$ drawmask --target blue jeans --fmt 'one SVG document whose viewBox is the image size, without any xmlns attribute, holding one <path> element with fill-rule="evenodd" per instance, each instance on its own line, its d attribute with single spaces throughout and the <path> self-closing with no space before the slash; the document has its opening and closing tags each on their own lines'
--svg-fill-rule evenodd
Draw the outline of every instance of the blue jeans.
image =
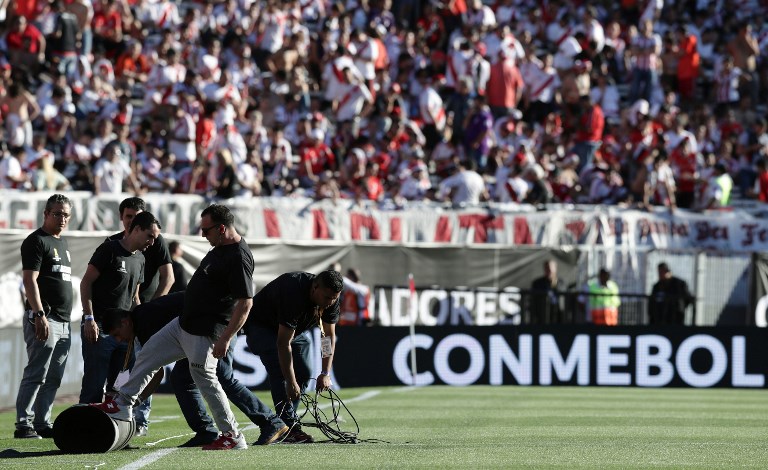
<svg viewBox="0 0 768 470">
<path fill-rule="evenodd" d="M 650 102 L 653 86 L 656 81 L 656 72 L 652 70 L 643 70 L 634 68 L 632 72 L 632 77 L 629 94 L 630 102 L 633 103 L 639 99 L 644 99 Z"/>
<path fill-rule="evenodd" d="M 110 390 L 114 383 L 115 379 L 122 368 L 127 350 L 127 344 L 118 342 L 111 336 L 104 334 L 102 325 L 98 322 L 99 332 L 97 343 L 90 343 L 85 340 L 85 336 L 81 334 L 82 342 L 82 351 L 84 366 L 84 370 L 79 403 L 100 403 L 104 401 L 105 383 Z"/>
<path fill-rule="evenodd" d="M 602 142 L 591 142 L 585 141 L 583 142 L 577 142 L 572 149 L 573 152 L 577 154 L 579 158 L 579 162 L 577 170 L 580 173 L 583 168 L 594 161 L 594 157 L 602 144 Z"/>
<path fill-rule="evenodd" d="M 230 343 L 226 356 L 218 361 L 216 374 L 222 388 L 230 401 L 248 417 L 251 421 L 262 429 L 282 427 L 284 424 L 277 415 L 246 387 L 234 377 L 233 364 L 234 349 L 236 342 L 235 336 Z M 197 433 L 204 433 L 218 434 L 217 429 L 212 419 L 206 412 L 205 402 L 191 375 L 188 359 L 177 360 L 170 377 L 170 381 L 183 414 L 190 428 Z"/>
<path fill-rule="evenodd" d="M 36 429 L 51 427 L 51 411 L 55 396 L 62 380 L 71 343 L 71 328 L 69 322 L 64 323 L 49 319 L 49 335 L 46 341 L 38 341 L 35 336 L 35 327 L 25 318 L 23 322 L 23 329 L 28 359 L 19 388 L 16 404 L 16 411 L 17 415 L 16 424 L 17 429 L 34 427 Z"/>
<path fill-rule="evenodd" d="M 99 322 L 99 340 L 94 344 L 85 341 L 81 330 L 83 360 L 84 364 L 84 373 L 82 381 L 79 403 L 103 403 L 106 383 L 106 390 L 110 390 L 117 376 L 123 367 L 127 350 L 127 344 L 118 342 L 111 336 L 104 334 L 102 326 Z M 148 418 L 152 399 L 149 398 L 137 406 L 134 412 L 136 423 L 141 426 L 148 426 Z M 132 367 L 136 354 L 132 354 L 128 366 Z"/>
<path fill-rule="evenodd" d="M 246 327 L 247 344 L 251 352 L 259 356 L 268 374 L 271 392 L 275 408 L 279 416 L 287 425 L 292 426 L 297 420 L 296 410 L 298 409 L 299 399 L 289 403 L 285 389 L 285 381 L 280 366 L 277 347 L 277 331 L 257 326 Z M 311 372 L 309 331 L 305 332 L 295 336 L 291 344 L 292 350 L 294 372 L 302 393 L 307 389 Z"/>
</svg>

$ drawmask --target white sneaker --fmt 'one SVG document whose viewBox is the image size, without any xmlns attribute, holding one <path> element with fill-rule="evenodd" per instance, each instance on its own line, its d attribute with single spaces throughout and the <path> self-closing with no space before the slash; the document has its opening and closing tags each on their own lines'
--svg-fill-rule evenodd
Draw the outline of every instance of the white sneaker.
<svg viewBox="0 0 768 470">
<path fill-rule="evenodd" d="M 134 435 L 138 437 L 147 436 L 148 432 L 148 427 L 144 425 L 139 425 L 141 426 L 137 426 L 136 431 Z"/>
</svg>

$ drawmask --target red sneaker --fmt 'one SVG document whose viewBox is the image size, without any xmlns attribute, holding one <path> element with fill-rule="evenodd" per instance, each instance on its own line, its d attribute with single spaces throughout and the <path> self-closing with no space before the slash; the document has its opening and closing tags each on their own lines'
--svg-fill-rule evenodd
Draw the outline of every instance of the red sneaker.
<svg viewBox="0 0 768 470">
<path fill-rule="evenodd" d="M 119 405 L 115 400 L 110 399 L 102 403 L 89 404 L 89 406 L 99 409 L 112 418 L 117 420 L 126 421 L 132 421 L 132 406 L 128 405 Z"/>
<path fill-rule="evenodd" d="M 247 445 L 244 437 L 242 433 L 235 434 L 234 432 L 230 431 L 221 434 L 213 443 L 203 446 L 201 450 L 220 450 L 243 449 L 247 449 Z"/>
</svg>

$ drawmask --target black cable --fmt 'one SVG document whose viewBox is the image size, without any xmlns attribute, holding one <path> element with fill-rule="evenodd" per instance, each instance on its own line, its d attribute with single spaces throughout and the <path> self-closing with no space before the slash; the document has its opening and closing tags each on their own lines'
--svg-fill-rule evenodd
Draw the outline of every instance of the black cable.
<svg viewBox="0 0 768 470">
<path fill-rule="evenodd" d="M 342 444 L 375 443 L 389 443 L 378 439 L 362 439 L 358 437 L 360 430 L 357 420 L 340 398 L 333 390 L 329 389 L 325 392 L 319 392 L 315 391 L 314 395 L 302 393 L 300 399 L 306 410 L 299 416 L 294 415 L 295 421 L 291 430 L 298 425 L 317 428 L 328 438 L 327 442 Z M 343 410 L 347 413 L 354 426 L 354 430 L 342 430 L 340 425 L 343 421 L 341 414 Z M 330 404 L 330 414 L 323 411 L 318 403 L 320 399 L 328 400 Z M 276 410 L 280 416 L 283 410 L 279 409 L 281 405 L 287 406 L 281 402 L 276 405 Z M 308 414 L 311 420 L 303 421 Z M 284 435 L 289 436 L 290 432 Z"/>
<path fill-rule="evenodd" d="M 306 394 L 302 394 L 301 399 L 302 403 L 305 407 L 305 411 L 299 418 L 299 422 L 308 414 L 314 419 L 314 423 L 310 422 L 302 422 L 302 425 L 316 427 L 327 437 L 330 442 L 341 444 L 356 444 L 362 442 L 358 437 L 360 429 L 356 420 L 347 407 L 334 391 L 330 389 L 325 392 L 315 392 L 314 396 Z M 343 409 L 348 414 L 354 425 L 354 431 L 345 431 L 340 428 L 340 413 Z M 329 417 L 320 407 L 318 403 L 318 397 L 329 400 L 331 413 Z"/>
</svg>

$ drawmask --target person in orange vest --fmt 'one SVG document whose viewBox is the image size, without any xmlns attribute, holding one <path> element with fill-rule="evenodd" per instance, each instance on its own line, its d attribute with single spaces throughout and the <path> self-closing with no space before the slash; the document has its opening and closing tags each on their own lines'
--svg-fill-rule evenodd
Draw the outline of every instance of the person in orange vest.
<svg viewBox="0 0 768 470">
<path fill-rule="evenodd" d="M 344 286 L 341 297 L 339 326 L 364 326 L 371 322 L 370 314 L 368 308 L 370 301 L 370 287 L 360 283 L 360 271 L 350 267 L 343 278 Z"/>
<path fill-rule="evenodd" d="M 614 326 L 618 324 L 618 309 L 621 304 L 618 285 L 610 279 L 610 272 L 604 268 L 601 268 L 597 278 L 588 284 L 588 296 L 579 298 L 582 303 L 586 303 L 587 321 L 599 325 Z"/>
</svg>

